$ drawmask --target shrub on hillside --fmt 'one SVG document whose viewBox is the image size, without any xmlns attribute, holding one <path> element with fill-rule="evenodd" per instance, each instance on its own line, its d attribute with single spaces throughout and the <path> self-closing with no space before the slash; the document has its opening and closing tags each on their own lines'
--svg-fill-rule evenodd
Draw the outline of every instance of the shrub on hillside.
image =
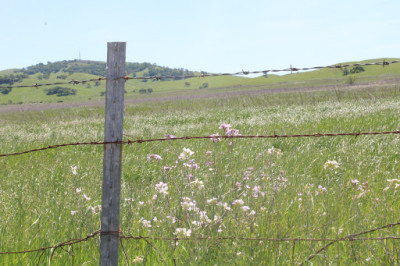
<svg viewBox="0 0 400 266">
<path fill-rule="evenodd" d="M 59 97 L 72 95 L 76 95 L 77 94 L 77 90 L 75 89 L 67 88 L 58 86 L 53 88 L 48 89 L 44 90 L 46 91 L 46 95 L 55 95 Z"/>
<path fill-rule="evenodd" d="M 0 93 L 4 94 L 5 95 L 6 95 L 13 90 L 11 89 L 13 88 L 0 88 Z"/>
<path fill-rule="evenodd" d="M 347 68 L 343 68 L 342 71 L 343 75 L 346 76 L 346 75 L 359 73 L 365 71 L 365 69 L 361 66 L 356 66 L 351 69 L 349 71 Z"/>
</svg>

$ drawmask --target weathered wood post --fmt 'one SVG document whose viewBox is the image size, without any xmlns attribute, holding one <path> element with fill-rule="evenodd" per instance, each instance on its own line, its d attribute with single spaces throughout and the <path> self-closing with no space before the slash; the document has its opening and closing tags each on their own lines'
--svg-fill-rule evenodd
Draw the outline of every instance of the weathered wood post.
<svg viewBox="0 0 400 266">
<path fill-rule="evenodd" d="M 103 171 L 102 196 L 101 225 L 100 242 L 100 265 L 118 265 L 119 228 L 121 188 L 121 166 L 122 144 L 118 143 L 104 144 Z M 107 63 L 105 117 L 104 142 L 111 142 L 122 141 L 123 131 L 124 88 L 125 80 L 121 77 L 125 76 L 126 42 L 108 42 Z"/>
</svg>

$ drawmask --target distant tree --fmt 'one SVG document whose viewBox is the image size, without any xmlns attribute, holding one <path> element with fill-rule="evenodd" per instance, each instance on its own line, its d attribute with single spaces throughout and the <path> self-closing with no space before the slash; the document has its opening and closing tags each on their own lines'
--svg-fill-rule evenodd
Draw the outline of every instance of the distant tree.
<svg viewBox="0 0 400 266">
<path fill-rule="evenodd" d="M 139 92 L 141 94 L 146 94 L 147 92 L 147 90 L 145 89 L 140 89 Z"/>
<path fill-rule="evenodd" d="M 185 82 L 185 87 L 189 87 L 190 86 L 190 82 Z"/>
<path fill-rule="evenodd" d="M 153 89 L 152 88 L 148 88 L 147 91 L 147 93 L 152 93 L 153 91 Z"/>
</svg>

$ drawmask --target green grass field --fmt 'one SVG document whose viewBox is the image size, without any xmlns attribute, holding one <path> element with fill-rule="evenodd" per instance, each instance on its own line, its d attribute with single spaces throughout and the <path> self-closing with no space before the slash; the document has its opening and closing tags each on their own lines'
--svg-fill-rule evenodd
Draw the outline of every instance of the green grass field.
<svg viewBox="0 0 400 266">
<path fill-rule="evenodd" d="M 122 240 L 127 259 L 120 248 L 119 261 L 122 266 L 125 262 L 152 265 L 284 265 L 293 264 L 394 265 L 399 263 L 399 240 L 341 241 L 315 254 L 330 241 L 269 241 L 265 238 L 339 238 L 398 222 L 400 213 L 398 192 L 400 184 L 399 135 L 376 136 L 272 139 L 184 140 L 126 145 L 123 149 L 122 197 L 121 202 L 121 229 L 125 235 L 148 236 L 148 240 Z M 125 106 L 124 139 L 158 138 L 168 134 L 179 136 L 223 135 L 227 132 L 219 126 L 226 123 L 243 135 L 331 133 L 399 130 L 400 87 L 380 88 L 278 94 L 160 102 Z M 103 150 L 102 146 L 71 146 L 18 156 L 0 157 L 0 252 L 27 250 L 54 245 L 72 238 L 82 238 L 99 229 Z M 76 108 L 45 111 L 0 114 L 0 153 L 11 153 L 55 144 L 103 140 L 104 108 Z M 53 250 L 20 254 L 0 254 L 0 265 L 95 265 L 99 263 L 99 236 L 85 242 Z M 400 225 L 358 236 L 359 238 L 400 237 Z M 159 238 L 188 238 L 177 241 L 152 239 Z M 236 237 L 236 239 L 220 240 L 224 237 Z M 254 238 L 258 240 L 244 240 L 238 238 Z M 196 240 L 203 236 L 211 239 Z"/>
</svg>

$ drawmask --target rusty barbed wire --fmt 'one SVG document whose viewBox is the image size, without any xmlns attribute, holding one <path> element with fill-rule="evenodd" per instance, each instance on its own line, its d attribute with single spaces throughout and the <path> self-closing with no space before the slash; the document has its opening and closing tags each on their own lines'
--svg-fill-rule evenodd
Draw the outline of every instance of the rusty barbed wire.
<svg viewBox="0 0 400 266">
<path fill-rule="evenodd" d="M 149 79 L 155 80 L 170 79 L 177 79 L 196 78 L 200 78 L 222 76 L 235 76 L 257 74 L 263 74 L 265 75 L 269 73 L 282 72 L 290 72 L 315 70 L 327 68 L 335 69 L 339 69 L 347 67 L 356 66 L 373 66 L 380 65 L 384 67 L 393 64 L 400 63 L 400 60 L 388 61 L 383 60 L 382 62 L 365 63 L 343 64 L 330 65 L 326 66 L 305 67 L 299 68 L 293 67 L 282 69 L 274 69 L 254 71 L 245 71 L 243 70 L 238 72 L 230 73 L 211 73 L 203 72 L 199 75 L 172 76 L 160 76 L 138 77 L 124 77 L 125 80 L 138 79 L 138 80 Z"/>
<path fill-rule="evenodd" d="M 400 225 L 400 222 L 396 223 L 393 223 L 389 224 L 376 228 L 361 232 L 353 234 L 334 240 L 327 244 L 311 255 L 309 256 L 305 262 L 309 261 L 319 254 L 324 251 L 330 246 L 340 241 L 347 240 L 354 240 L 354 237 L 370 233 L 387 228 L 391 228 L 395 226 Z M 300 264 L 301 265 L 305 264 L 304 263 L 304 262 Z"/>
<path fill-rule="evenodd" d="M 45 147 L 23 151 L 22 152 L 8 153 L 0 154 L 0 157 L 15 156 L 35 152 L 64 147 L 70 146 L 91 145 L 119 144 L 132 144 L 137 143 L 139 144 L 148 142 L 171 141 L 182 140 L 205 139 L 217 140 L 220 139 L 233 139 L 237 138 L 242 139 L 269 138 L 288 138 L 311 137 L 324 137 L 347 136 L 352 136 L 359 137 L 357 136 L 376 135 L 391 135 L 400 134 L 400 130 L 398 131 L 367 132 L 343 133 L 323 133 L 305 134 L 283 135 L 274 134 L 272 135 L 252 135 L 222 136 L 198 136 L 172 137 L 148 139 L 139 139 L 133 140 L 129 139 L 124 141 L 111 141 L 113 142 L 100 141 L 82 142 L 68 143 L 52 145 Z"/>
<path fill-rule="evenodd" d="M 232 240 L 257 241 L 291 242 L 298 242 L 302 241 L 313 242 L 321 242 L 332 241 L 326 245 L 314 254 L 309 256 L 308 261 L 331 245 L 337 242 L 352 241 L 375 241 L 392 239 L 393 240 L 399 240 L 400 236 L 371 237 L 369 238 L 356 238 L 358 236 L 393 227 L 400 225 L 400 222 L 397 223 L 392 223 L 379 227 L 353 234 L 348 235 L 344 237 L 335 239 L 329 238 L 277 238 L 255 237 L 257 238 L 232 236 L 222 237 L 189 237 L 185 238 L 163 237 L 140 236 L 126 235 L 121 231 L 123 230 L 104 232 L 98 230 L 82 238 L 73 238 L 55 245 L 35 249 L 18 251 L 5 251 L 0 252 L 0 255 L 13 254 L 21 254 L 26 253 L 41 252 L 52 249 L 52 257 L 57 249 L 67 246 L 71 246 L 94 238 L 98 235 L 119 235 L 119 239 L 131 240 L 129 239 L 138 240 L 149 240 L 172 241 L 177 241 L 192 240 L 190 241 L 213 240 L 217 241 Z"/>
<path fill-rule="evenodd" d="M 176 79 L 199 78 L 213 77 L 222 76 L 239 76 L 256 74 L 260 74 L 267 75 L 268 73 L 285 72 L 290 72 L 305 71 L 323 69 L 327 68 L 332 69 L 339 69 L 347 67 L 358 66 L 388 66 L 392 64 L 400 63 L 400 60 L 388 61 L 384 60 L 380 62 L 366 63 L 340 64 L 324 66 L 306 67 L 297 68 L 292 66 L 288 68 L 282 69 L 275 69 L 252 71 L 242 71 L 231 73 L 216 73 L 200 72 L 200 74 L 177 76 L 170 75 L 160 76 L 153 76 L 131 77 L 127 76 L 116 78 L 117 79 L 124 79 L 125 81 L 132 80 L 153 80 Z M 105 76 L 92 79 L 79 81 L 78 80 L 74 80 L 67 82 L 63 82 L 36 84 L 29 85 L 9 86 L 0 86 L 0 90 L 2 88 L 10 89 L 15 88 L 28 88 L 32 87 L 35 88 L 44 86 L 61 85 L 75 85 L 104 80 L 108 80 Z"/>
<path fill-rule="evenodd" d="M 2 88 L 8 89 L 17 88 L 36 88 L 44 86 L 63 85 L 68 85 L 66 84 L 73 85 L 84 84 L 86 83 L 99 81 L 106 80 L 105 76 L 92 79 L 86 80 L 77 81 L 79 80 L 73 80 L 66 82 L 65 82 L 45 83 L 41 84 L 26 85 L 10 86 L 0 86 L 0 90 Z"/>
</svg>

